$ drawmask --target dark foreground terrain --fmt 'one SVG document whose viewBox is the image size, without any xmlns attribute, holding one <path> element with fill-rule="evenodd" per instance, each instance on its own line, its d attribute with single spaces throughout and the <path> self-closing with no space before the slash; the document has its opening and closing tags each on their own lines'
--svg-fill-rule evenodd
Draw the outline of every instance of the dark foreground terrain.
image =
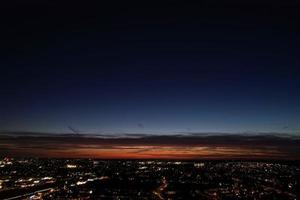
<svg viewBox="0 0 300 200">
<path fill-rule="evenodd" d="M 300 167 L 299 162 L 286 162 L 264 161 L 255 162 L 229 161 L 180 161 L 130 160 L 102 160 L 80 159 L 20 159 L 4 158 L 0 160 L 0 199 L 157 199 L 161 200 L 166 199 L 228 199 L 232 200 L 237 199 L 273 199 L 294 200 L 300 198 Z"/>
</svg>

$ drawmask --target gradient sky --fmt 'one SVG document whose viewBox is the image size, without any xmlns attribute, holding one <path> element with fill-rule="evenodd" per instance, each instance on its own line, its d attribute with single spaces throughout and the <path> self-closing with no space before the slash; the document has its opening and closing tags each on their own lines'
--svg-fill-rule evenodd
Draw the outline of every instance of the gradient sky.
<svg viewBox="0 0 300 200">
<path fill-rule="evenodd" d="M 262 3 L 258 1 L 228 1 L 226 4 L 214 1 L 185 2 L 181 1 L 167 1 L 163 3 L 114 2 L 108 3 L 93 2 L 83 4 L 75 1 L 71 3 L 32 0 L 7 2 L 1 6 L 0 89 L 0 131 L 31 131 L 55 133 L 71 132 L 67 126 L 72 126 L 81 133 L 131 133 L 172 134 L 186 132 L 206 132 L 247 133 L 274 132 L 300 135 L 300 61 L 299 57 L 300 49 L 299 29 L 300 19 L 300 4 L 295 1 L 270 1 Z"/>
</svg>

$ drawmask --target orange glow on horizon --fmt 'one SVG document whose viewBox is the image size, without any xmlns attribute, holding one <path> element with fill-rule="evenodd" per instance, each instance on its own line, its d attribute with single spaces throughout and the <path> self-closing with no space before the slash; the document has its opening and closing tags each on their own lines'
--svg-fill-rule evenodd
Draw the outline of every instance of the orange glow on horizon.
<svg viewBox="0 0 300 200">
<path fill-rule="evenodd" d="M 229 140 L 227 136 L 211 137 L 179 137 L 173 136 L 161 138 L 157 137 L 143 138 L 121 138 L 111 139 L 80 137 L 37 137 L 30 136 L 26 137 L 3 137 L 0 140 L 0 145 L 5 151 L 0 151 L 0 155 L 5 156 L 35 157 L 78 158 L 118 159 L 294 159 L 299 159 L 300 148 L 296 140 L 281 138 L 255 137 L 245 137 L 237 136 L 233 137 Z"/>
<path fill-rule="evenodd" d="M 89 158 L 112 159 L 214 159 L 237 158 L 270 158 L 274 157 L 279 158 L 284 158 L 286 155 L 275 149 L 258 148 L 242 147 L 216 147 L 204 146 L 200 147 L 196 146 L 190 147 L 158 146 L 143 146 L 139 145 L 133 146 L 118 145 L 104 148 L 86 145 L 74 148 L 72 147 L 66 149 L 48 150 L 41 149 L 37 151 L 28 150 L 22 149 L 23 153 L 34 154 L 41 157 L 76 158 Z"/>
</svg>

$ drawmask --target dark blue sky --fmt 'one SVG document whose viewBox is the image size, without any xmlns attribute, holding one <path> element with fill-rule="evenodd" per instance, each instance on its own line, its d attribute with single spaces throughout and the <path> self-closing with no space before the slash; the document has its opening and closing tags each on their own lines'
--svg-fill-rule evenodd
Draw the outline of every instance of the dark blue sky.
<svg viewBox="0 0 300 200">
<path fill-rule="evenodd" d="M 299 4 L 287 2 L 281 3 L 274 1 L 261 3 L 254 1 L 241 3 L 233 1 L 226 3 L 201 1 L 197 3 L 174 1 L 144 4 L 136 2 L 125 3 L 115 2 L 102 4 L 94 2 L 84 4 L 78 3 L 35 1 L 22 2 L 16 1 L 5 5 L 1 16 L 3 23 L 1 38 L 0 111 L 0 130 L 54 132 L 68 132 L 69 125 L 83 132 L 106 133 L 156 133 L 173 134 L 179 132 L 263 132 L 300 133 L 300 107 L 299 30 L 298 25 L 300 21 Z"/>
</svg>

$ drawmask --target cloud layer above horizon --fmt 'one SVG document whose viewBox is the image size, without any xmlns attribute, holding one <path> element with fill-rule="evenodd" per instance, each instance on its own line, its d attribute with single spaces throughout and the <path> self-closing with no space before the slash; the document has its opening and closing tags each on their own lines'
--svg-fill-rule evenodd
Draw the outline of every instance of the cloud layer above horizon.
<svg viewBox="0 0 300 200">
<path fill-rule="evenodd" d="M 89 158 L 112 159 L 281 159 L 298 160 L 300 157 L 300 138 L 295 136 L 277 135 L 205 135 L 169 135 L 167 136 L 130 134 L 120 137 L 107 137 L 91 135 L 49 134 L 33 133 L 35 134 L 24 134 L 20 133 L 10 134 L 2 134 L 0 136 L 0 156 L 22 156 L 72 158 Z"/>
</svg>

